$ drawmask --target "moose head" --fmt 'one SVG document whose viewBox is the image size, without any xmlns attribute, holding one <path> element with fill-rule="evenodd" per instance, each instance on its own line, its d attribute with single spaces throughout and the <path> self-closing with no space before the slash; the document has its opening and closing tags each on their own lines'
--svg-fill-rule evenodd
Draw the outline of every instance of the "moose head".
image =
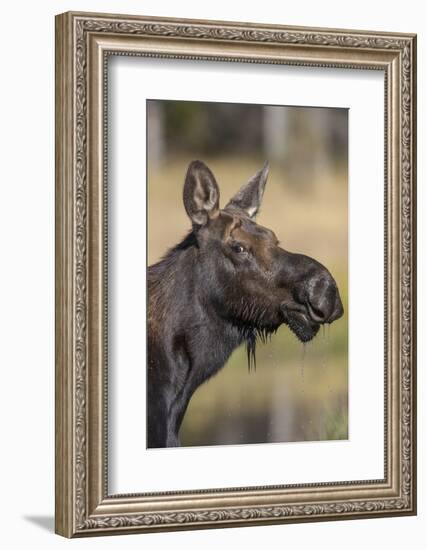
<svg viewBox="0 0 427 550">
<path fill-rule="evenodd" d="M 193 231 L 199 247 L 198 261 L 205 274 L 211 294 L 210 299 L 224 319 L 228 319 L 246 331 L 253 329 L 260 335 L 275 331 L 282 324 L 286 324 L 302 342 L 307 342 L 315 336 L 321 324 L 331 323 L 343 315 L 343 308 L 336 282 L 326 268 L 316 260 L 307 256 L 290 252 L 282 248 L 274 232 L 256 223 L 256 217 L 260 207 L 269 171 L 267 164 L 244 185 L 222 210 L 219 205 L 220 190 L 212 172 L 203 162 L 195 161 L 189 165 L 184 186 L 184 203 L 186 211 L 193 224 Z"/>
</svg>

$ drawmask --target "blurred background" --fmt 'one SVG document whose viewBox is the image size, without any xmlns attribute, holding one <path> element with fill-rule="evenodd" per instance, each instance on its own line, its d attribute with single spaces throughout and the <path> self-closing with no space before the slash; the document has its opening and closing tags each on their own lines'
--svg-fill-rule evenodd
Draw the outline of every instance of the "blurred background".
<svg viewBox="0 0 427 550">
<path fill-rule="evenodd" d="M 258 222 L 274 230 L 283 248 L 311 256 L 325 265 L 336 279 L 344 305 L 345 316 L 323 330 L 308 344 L 301 344 L 286 326 L 282 326 L 267 345 L 257 344 L 257 369 L 249 372 L 244 346 L 237 349 L 221 371 L 197 390 L 190 403 L 180 431 L 181 445 L 188 446 L 348 439 L 348 110 L 341 109 L 151 100 L 147 102 L 148 240 L 148 265 L 155 263 L 188 232 L 191 226 L 182 203 L 182 190 L 187 166 L 191 160 L 200 159 L 207 163 L 215 175 L 221 191 L 221 207 L 268 160 L 270 164 L 270 173 Z"/>
</svg>

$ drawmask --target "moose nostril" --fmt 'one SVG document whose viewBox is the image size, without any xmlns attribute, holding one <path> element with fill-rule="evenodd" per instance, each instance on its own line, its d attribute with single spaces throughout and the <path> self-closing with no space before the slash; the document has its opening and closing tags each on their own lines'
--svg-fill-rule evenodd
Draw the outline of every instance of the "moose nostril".
<svg viewBox="0 0 427 550">
<path fill-rule="evenodd" d="M 324 323 L 331 323 L 343 315 L 343 309 L 337 286 L 331 277 L 320 277 L 311 281 L 311 283 L 308 289 L 308 293 L 306 305 L 310 316 L 314 322 L 321 324 Z"/>
<path fill-rule="evenodd" d="M 328 320 L 329 324 L 336 320 L 340 318 L 343 314 L 344 310 L 341 299 L 338 293 L 339 292 L 337 292 L 334 309 Z"/>
<path fill-rule="evenodd" d="M 320 306 L 315 306 L 311 303 L 307 301 L 307 306 L 309 310 L 310 316 L 312 317 L 313 321 L 321 323 L 325 321 L 326 319 L 326 314 L 318 307 Z"/>
</svg>

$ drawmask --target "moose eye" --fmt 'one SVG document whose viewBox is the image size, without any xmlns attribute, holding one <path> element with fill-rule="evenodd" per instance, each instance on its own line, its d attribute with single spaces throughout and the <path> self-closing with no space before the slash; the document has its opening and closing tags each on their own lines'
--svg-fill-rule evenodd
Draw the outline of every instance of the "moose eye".
<svg viewBox="0 0 427 550">
<path fill-rule="evenodd" d="M 233 243 L 231 246 L 232 250 L 236 253 L 239 254 L 241 254 L 247 251 L 246 250 L 240 243 Z"/>
</svg>

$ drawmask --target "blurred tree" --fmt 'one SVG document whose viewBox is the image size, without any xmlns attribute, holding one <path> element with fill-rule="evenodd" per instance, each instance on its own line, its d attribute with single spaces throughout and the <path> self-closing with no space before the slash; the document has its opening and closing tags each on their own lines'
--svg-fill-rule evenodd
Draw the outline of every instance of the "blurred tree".
<svg viewBox="0 0 427 550">
<path fill-rule="evenodd" d="M 297 189 L 303 191 L 309 190 L 316 175 L 332 176 L 337 167 L 344 167 L 347 163 L 348 129 L 348 110 L 344 109 L 309 107 L 267 106 L 252 104 L 241 104 L 183 101 L 164 101 L 150 100 L 148 104 L 150 158 L 155 164 L 166 156 L 171 157 L 182 154 L 193 158 L 199 156 L 234 156 L 239 155 L 263 157 L 283 167 L 287 180 Z"/>
<path fill-rule="evenodd" d="M 317 174 L 332 175 L 335 171 L 339 162 L 343 165 L 347 162 L 347 110 L 341 109 L 264 106 L 264 150 L 267 157 L 280 164 L 285 172 L 290 183 L 298 190 L 305 191 L 312 187 L 312 182 Z"/>
<path fill-rule="evenodd" d="M 164 131 L 165 124 L 164 117 L 164 110 L 161 102 L 154 100 L 149 100 L 147 103 L 147 122 L 149 130 L 147 133 L 147 139 L 148 155 L 153 166 L 156 167 L 160 164 L 164 156 L 164 144 L 165 146 Z"/>
</svg>

